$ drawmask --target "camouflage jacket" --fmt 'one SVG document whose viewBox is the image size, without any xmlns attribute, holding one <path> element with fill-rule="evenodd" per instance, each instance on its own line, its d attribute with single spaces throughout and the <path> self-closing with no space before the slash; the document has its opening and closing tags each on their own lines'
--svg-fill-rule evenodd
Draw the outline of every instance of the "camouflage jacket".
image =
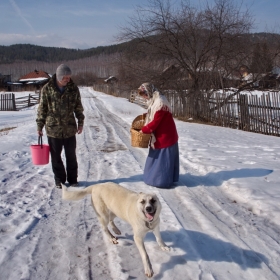
<svg viewBox="0 0 280 280">
<path fill-rule="evenodd" d="M 71 137 L 75 135 L 77 131 L 77 124 L 75 118 L 76 117 L 78 122 L 78 126 L 83 126 L 84 118 L 83 110 L 83 106 L 81 102 L 81 98 L 80 93 L 78 87 L 74 84 L 72 80 L 66 85 L 65 90 L 63 94 L 60 93 L 56 85 L 56 75 L 53 75 L 50 81 L 42 88 L 39 106 L 38 109 L 36 123 L 37 121 L 37 130 L 41 131 L 45 125 L 45 127 L 47 136 L 55 138 L 67 138 Z"/>
</svg>

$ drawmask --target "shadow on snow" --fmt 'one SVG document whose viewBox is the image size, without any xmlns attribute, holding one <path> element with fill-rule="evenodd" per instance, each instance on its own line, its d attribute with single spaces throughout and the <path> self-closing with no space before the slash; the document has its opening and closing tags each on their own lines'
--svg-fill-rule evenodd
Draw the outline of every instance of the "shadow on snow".
<svg viewBox="0 0 280 280">
<path fill-rule="evenodd" d="M 234 178 L 240 178 L 259 177 L 263 177 L 268 175 L 272 173 L 274 171 L 273 170 L 258 168 L 252 169 L 244 168 L 242 169 L 231 170 L 225 171 L 220 171 L 215 173 L 211 172 L 203 176 L 198 176 L 190 174 L 188 174 L 180 175 L 180 181 L 184 183 L 186 186 L 191 187 L 195 187 L 201 185 L 209 187 L 212 186 L 221 186 L 225 180 L 226 181 L 227 181 Z"/>
<path fill-rule="evenodd" d="M 188 173 L 184 174 L 180 174 L 179 181 L 183 183 L 188 187 L 195 187 L 201 185 L 208 187 L 215 186 L 222 186 L 223 182 L 235 178 L 263 177 L 272 174 L 273 170 L 258 168 L 252 169 L 244 168 L 242 169 L 231 170 L 225 171 L 220 171 L 215 173 L 211 172 L 205 175 L 201 176 L 193 175 Z M 130 182 L 143 182 L 143 177 L 142 173 L 137 175 L 134 175 L 126 178 L 106 179 L 95 181 L 85 182 L 87 181 L 80 181 L 81 185 L 88 186 L 93 184 L 109 182 L 109 181 L 117 183 Z M 174 186 L 175 188 L 179 183 Z"/>
</svg>

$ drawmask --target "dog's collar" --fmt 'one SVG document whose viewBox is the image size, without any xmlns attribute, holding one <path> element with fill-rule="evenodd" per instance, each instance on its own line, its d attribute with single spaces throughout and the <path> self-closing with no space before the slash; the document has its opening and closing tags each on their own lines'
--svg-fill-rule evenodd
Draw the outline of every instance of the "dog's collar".
<svg viewBox="0 0 280 280">
<path fill-rule="evenodd" d="M 151 230 L 152 228 L 151 229 L 152 222 L 150 223 L 146 221 L 145 224 L 147 228 Z"/>
<path fill-rule="evenodd" d="M 152 225 L 153 224 L 158 220 L 158 216 L 156 219 L 154 216 L 154 218 L 151 222 L 145 221 L 145 224 L 148 229 L 153 230 Z"/>
</svg>

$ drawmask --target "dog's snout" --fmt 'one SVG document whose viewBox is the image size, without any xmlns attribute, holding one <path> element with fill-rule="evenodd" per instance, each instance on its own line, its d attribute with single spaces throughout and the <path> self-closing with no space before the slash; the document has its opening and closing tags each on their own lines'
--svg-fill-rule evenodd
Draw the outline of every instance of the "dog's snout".
<svg viewBox="0 0 280 280">
<path fill-rule="evenodd" d="M 147 206 L 146 209 L 147 212 L 149 213 L 153 212 L 153 208 L 151 206 Z"/>
</svg>

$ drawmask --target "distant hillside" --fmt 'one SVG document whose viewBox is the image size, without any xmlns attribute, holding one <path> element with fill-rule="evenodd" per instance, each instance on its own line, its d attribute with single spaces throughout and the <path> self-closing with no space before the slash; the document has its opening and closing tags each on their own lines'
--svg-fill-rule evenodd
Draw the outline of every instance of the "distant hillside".
<svg viewBox="0 0 280 280">
<path fill-rule="evenodd" d="M 9 46 L 0 46 L 0 64 L 8 64 L 21 61 L 34 61 L 43 62 L 54 63 L 62 61 L 70 61 L 101 55 L 101 54 L 108 55 L 124 51 L 128 47 L 130 46 L 132 42 L 123 43 L 107 46 L 101 46 L 84 50 L 76 49 L 72 49 L 52 47 L 44 47 L 35 45 L 27 44 L 17 44 Z M 248 35 L 248 42 L 255 43 L 265 40 L 269 44 L 276 45 L 280 40 L 280 35 L 271 33 L 253 33 Z"/>
<path fill-rule="evenodd" d="M 258 33 L 254 33 L 250 34 L 249 35 L 253 41 L 255 41 L 264 40 L 268 42 L 266 43 L 274 43 L 278 41 L 279 43 L 280 38 L 280 34 L 274 33 L 269 33 L 262 32 Z"/>
<path fill-rule="evenodd" d="M 73 49 L 62 48 L 52 47 L 44 47 L 35 45 L 27 44 L 17 44 L 9 46 L 0 46 L 0 64 L 7 64 L 16 62 L 21 61 L 31 61 L 50 62 L 54 62 L 75 60 L 98 55 L 102 54 L 107 55 L 119 52 L 122 52 L 126 45 L 126 43 L 120 44 L 102 47 L 102 46 L 85 50 Z"/>
<path fill-rule="evenodd" d="M 121 67 L 119 54 L 124 52 L 127 50 L 135 51 L 135 45 L 138 44 L 138 40 L 134 39 L 134 40 L 124 43 L 108 46 L 102 46 L 85 50 L 50 47 L 45 47 L 28 44 L 17 44 L 9 46 L 0 46 L 0 73 L 4 75 L 11 75 L 11 80 L 16 81 L 22 76 L 35 70 L 41 70 L 51 74 L 55 73 L 58 64 L 67 62 L 67 65 L 71 68 L 73 75 L 85 75 L 82 73 L 92 73 L 95 77 L 106 78 L 110 76 L 119 76 L 124 75 L 126 78 L 126 69 Z M 249 48 L 260 42 L 266 42 L 272 52 L 273 50 L 278 51 L 280 44 L 280 34 L 264 33 L 245 34 L 245 39 Z M 146 49 L 143 49 L 142 52 L 134 53 L 136 52 L 128 53 L 128 61 L 131 57 L 133 60 L 142 58 L 145 60 Z M 139 74 L 136 70 L 135 74 L 138 78 Z M 132 78 L 127 78 L 132 80 Z"/>
</svg>

